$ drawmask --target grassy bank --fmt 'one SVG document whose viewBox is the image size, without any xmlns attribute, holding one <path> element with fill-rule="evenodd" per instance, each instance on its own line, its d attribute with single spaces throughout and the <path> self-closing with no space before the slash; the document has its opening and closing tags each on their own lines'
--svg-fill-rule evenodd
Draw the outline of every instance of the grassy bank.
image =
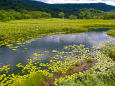
<svg viewBox="0 0 115 86">
<path fill-rule="evenodd" d="M 113 36 L 115 37 L 115 29 L 111 29 L 113 30 L 109 30 L 107 33 L 108 35 Z"/>
<path fill-rule="evenodd" d="M 95 19 L 91 20 L 87 19 L 82 20 L 78 19 L 80 20 L 73 20 L 65 19 L 65 23 L 63 27 L 62 23 L 62 19 L 57 19 L 54 18 L 50 19 L 36 19 L 22 20 L 18 20 L 6 22 L 0 22 L 0 46 L 2 46 L 13 43 L 17 42 L 22 41 L 28 40 L 33 38 L 42 37 L 46 35 L 54 34 L 59 33 L 69 33 L 80 32 L 84 32 L 88 31 L 88 29 L 96 28 L 111 27 L 115 27 L 115 20 L 107 20 Z"/>
</svg>

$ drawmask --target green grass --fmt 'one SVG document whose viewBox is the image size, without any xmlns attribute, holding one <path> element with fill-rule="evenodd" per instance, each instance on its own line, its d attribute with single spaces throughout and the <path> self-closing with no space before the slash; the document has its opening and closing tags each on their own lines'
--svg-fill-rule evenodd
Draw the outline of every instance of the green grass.
<svg viewBox="0 0 115 86">
<path fill-rule="evenodd" d="M 17 20 L 6 22 L 0 22 L 0 46 L 4 46 L 5 45 L 27 40 L 39 37 L 43 37 L 43 36 L 52 34 L 61 33 L 72 33 L 83 32 L 87 32 L 89 28 L 90 29 L 97 28 L 102 28 L 106 27 L 107 29 L 107 27 L 114 28 L 115 26 L 115 20 L 110 20 L 94 19 L 79 19 L 73 20 L 65 19 L 65 23 L 63 27 L 62 23 L 62 19 L 50 18 L 52 19 L 35 19 L 21 20 Z"/>
<path fill-rule="evenodd" d="M 44 78 L 42 73 L 38 73 L 34 72 L 30 75 L 30 77 L 24 80 L 23 81 L 19 80 L 16 81 L 16 85 L 14 86 L 43 86 L 43 84 Z"/>
<path fill-rule="evenodd" d="M 115 67 L 111 67 L 108 72 L 102 73 L 97 73 L 93 71 L 88 71 L 79 75 L 74 78 L 76 79 L 65 79 L 61 82 L 59 86 L 115 86 Z"/>
<path fill-rule="evenodd" d="M 115 62 L 115 45 L 109 45 L 111 46 L 106 47 L 108 46 L 104 46 L 103 49 L 103 53 L 114 60 Z"/>
<path fill-rule="evenodd" d="M 112 29 L 108 31 L 107 34 L 115 37 L 115 29 Z"/>
</svg>

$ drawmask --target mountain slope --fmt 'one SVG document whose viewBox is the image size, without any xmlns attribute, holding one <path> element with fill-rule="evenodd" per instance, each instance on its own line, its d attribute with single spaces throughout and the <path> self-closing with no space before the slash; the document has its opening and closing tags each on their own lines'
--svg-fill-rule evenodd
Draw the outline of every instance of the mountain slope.
<svg viewBox="0 0 115 86">
<path fill-rule="evenodd" d="M 89 3 L 85 4 L 47 4 L 39 1 L 27 0 L 0 0 L 0 9 L 4 8 L 5 10 L 6 8 L 9 9 L 21 8 L 19 9 L 23 8 L 37 10 L 41 10 L 39 8 L 43 7 L 46 8 L 47 7 L 51 9 L 53 9 L 57 10 L 55 9 L 60 10 L 58 9 L 63 10 L 61 9 L 66 10 L 70 9 L 68 10 L 72 9 L 71 10 L 75 9 L 88 8 L 92 8 L 101 10 L 106 11 L 115 10 L 115 6 L 108 5 L 103 3 L 93 3 L 87 4 Z"/>
<path fill-rule="evenodd" d="M 51 7 L 56 8 L 61 8 L 72 9 L 79 8 L 77 9 L 86 8 L 92 8 L 101 10 L 106 11 L 115 10 L 115 6 L 104 4 L 106 3 L 92 3 L 80 4 L 76 3 L 78 4 L 73 3 L 75 4 L 70 3 L 72 4 L 46 4 L 50 7 L 51 5 Z M 33 3 L 40 4 L 40 3 L 45 4 L 45 3 L 39 1 L 31 0 L 24 0 L 24 1 Z"/>
<path fill-rule="evenodd" d="M 0 9 L 7 9 L 5 10 L 9 9 L 13 9 L 19 11 L 23 9 L 31 10 L 42 11 L 49 12 L 54 16 L 52 17 L 56 17 L 58 13 L 58 12 L 62 11 L 66 13 L 68 15 L 72 13 L 75 14 L 79 9 L 84 8 L 91 8 L 98 9 L 104 11 L 108 11 L 115 10 L 115 6 L 108 5 L 103 3 L 98 3 L 84 4 L 47 4 L 42 2 L 30 0 L 0 0 Z"/>
</svg>

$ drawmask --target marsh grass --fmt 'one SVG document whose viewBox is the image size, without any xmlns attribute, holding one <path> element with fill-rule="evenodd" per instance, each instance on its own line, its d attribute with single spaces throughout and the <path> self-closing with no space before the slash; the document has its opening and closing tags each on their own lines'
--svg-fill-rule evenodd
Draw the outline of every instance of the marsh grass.
<svg viewBox="0 0 115 86">
<path fill-rule="evenodd" d="M 115 37 L 115 29 L 111 29 L 113 30 L 110 30 L 106 33 L 109 35 Z"/>
<path fill-rule="evenodd" d="M 107 55 L 106 56 L 110 57 L 111 58 L 115 61 L 115 45 L 111 44 L 113 45 L 105 46 L 103 48 L 103 53 Z"/>
<path fill-rule="evenodd" d="M 115 67 L 111 67 L 110 70 L 105 73 L 97 73 L 94 71 L 88 70 L 87 72 L 81 73 L 74 78 L 76 79 L 64 79 L 63 82 L 61 82 L 59 86 L 72 86 L 70 85 L 75 86 L 115 86 Z"/>
<path fill-rule="evenodd" d="M 17 20 L 6 22 L 0 22 L 0 46 L 6 45 L 22 41 L 30 40 L 31 39 L 41 37 L 48 35 L 60 33 L 72 33 L 83 32 L 87 32 L 89 28 L 90 29 L 98 28 L 105 28 L 103 27 L 109 28 L 107 27 L 111 28 L 115 27 L 115 20 L 108 20 L 96 19 L 90 20 L 92 19 L 81 19 L 83 20 L 79 19 L 73 20 L 65 19 L 65 23 L 63 27 L 62 22 L 62 20 L 57 18 L 58 19 L 54 18 L 50 18 L 52 19 L 35 19 L 21 20 Z"/>
<path fill-rule="evenodd" d="M 28 78 L 22 81 L 18 80 L 16 81 L 16 85 L 14 86 L 43 86 L 44 78 L 43 74 L 38 72 L 34 72 L 30 74 L 32 75 Z"/>
<path fill-rule="evenodd" d="M 106 72 L 107 68 L 111 68 L 110 67 L 115 65 L 115 64 L 112 59 L 109 58 L 104 54 L 103 54 L 99 51 L 95 51 L 87 52 L 89 51 L 83 47 L 85 46 L 81 45 L 72 45 L 64 47 L 68 52 L 59 52 L 55 50 L 53 51 L 58 55 L 54 57 L 53 56 L 49 63 L 39 63 L 39 60 L 37 60 L 37 64 L 39 64 L 39 67 L 34 64 L 32 59 L 29 59 L 29 63 L 25 65 L 19 64 L 16 66 L 22 69 L 20 72 L 21 74 L 10 73 L 10 75 L 8 75 L 9 70 L 8 66 L 3 66 L 3 68 L 0 68 L 0 72 L 5 71 L 5 73 L 0 75 L 0 85 L 3 86 L 8 86 L 6 85 L 13 86 L 39 86 L 44 84 L 44 79 L 48 78 L 50 82 L 53 80 L 53 85 L 64 86 L 71 86 L 71 85 L 75 86 L 79 85 L 80 86 L 114 86 L 115 82 L 115 69 L 110 69 L 110 72 Z M 40 19 L 38 20 L 34 19 L 31 19 L 27 20 L 18 20 L 6 22 L 0 22 L 0 46 L 2 46 L 10 44 L 35 38 L 40 37 L 44 37 L 42 36 L 60 33 L 64 33 L 83 32 L 87 32 L 89 28 L 90 29 L 93 29 L 98 27 L 102 28 L 106 27 L 113 28 L 115 27 L 115 20 L 95 20 L 97 19 L 91 20 L 71 20 L 65 19 L 65 23 L 63 27 L 62 24 L 62 20 L 60 19 Z M 90 63 L 83 62 L 84 59 L 86 59 L 90 56 L 95 57 L 96 61 L 95 65 L 89 65 L 89 66 L 86 64 L 91 64 L 94 60 L 90 59 L 89 60 Z M 68 54 L 71 56 L 68 56 L 64 57 L 64 61 L 59 60 L 64 54 Z M 55 75 L 53 74 L 57 74 L 57 78 L 51 79 Z M 80 65 L 77 63 L 77 66 L 75 66 L 76 62 L 82 62 Z M 90 73 L 89 69 L 94 71 L 94 73 Z M 99 71 L 95 72 L 96 69 L 100 69 L 101 73 Z M 46 82 L 45 81 L 45 85 L 47 86 L 50 84 Z M 47 70 L 42 69 L 43 67 L 47 67 Z M 36 57 L 40 55 L 38 54 L 33 54 L 37 56 Z M 84 70 L 80 70 L 81 68 L 79 67 L 83 66 L 82 69 Z M 80 54 L 78 55 L 75 54 L 79 52 Z M 108 58 L 109 59 L 109 63 L 108 60 Z"/>
</svg>

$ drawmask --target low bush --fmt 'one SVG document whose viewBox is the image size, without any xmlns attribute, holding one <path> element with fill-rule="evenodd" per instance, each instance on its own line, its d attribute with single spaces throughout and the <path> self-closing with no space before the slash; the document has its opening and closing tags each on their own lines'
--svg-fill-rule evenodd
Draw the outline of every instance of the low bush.
<svg viewBox="0 0 115 86">
<path fill-rule="evenodd" d="M 109 45 L 111 46 L 106 47 L 108 46 L 104 46 L 103 49 L 103 53 L 111 58 L 115 61 L 115 45 Z"/>
</svg>

